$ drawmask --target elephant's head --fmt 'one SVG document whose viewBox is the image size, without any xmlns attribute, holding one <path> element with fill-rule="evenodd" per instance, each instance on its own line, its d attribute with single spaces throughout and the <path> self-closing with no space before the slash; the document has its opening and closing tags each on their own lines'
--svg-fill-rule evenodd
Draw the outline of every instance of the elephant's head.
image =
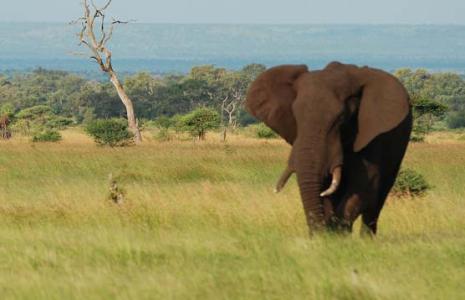
<svg viewBox="0 0 465 300">
<path fill-rule="evenodd" d="M 271 68 L 260 75 L 250 86 L 247 96 L 246 105 L 250 113 L 267 124 L 292 146 L 288 167 L 278 183 L 278 190 L 283 187 L 292 172 L 296 171 L 301 196 L 309 225 L 319 227 L 323 225 L 323 213 L 322 198 L 336 192 L 341 179 L 341 172 L 344 161 L 342 124 L 351 119 L 353 138 L 350 142 L 351 151 L 358 152 L 363 150 L 375 137 L 396 127 L 407 115 L 410 109 L 408 94 L 400 82 L 393 76 L 383 71 L 366 67 L 360 68 L 355 66 L 332 62 L 325 69 L 317 71 L 309 71 L 305 65 L 288 65 Z M 323 182 L 332 174 L 333 179 L 330 187 L 324 191 Z"/>
</svg>

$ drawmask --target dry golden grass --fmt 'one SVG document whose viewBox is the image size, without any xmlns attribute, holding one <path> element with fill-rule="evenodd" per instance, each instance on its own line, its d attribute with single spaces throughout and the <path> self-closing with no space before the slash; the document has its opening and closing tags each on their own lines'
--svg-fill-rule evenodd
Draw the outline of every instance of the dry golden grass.
<svg viewBox="0 0 465 300">
<path fill-rule="evenodd" d="M 2 298 L 64 299 L 115 298 L 151 299 L 155 298 L 270 299 L 459 299 L 465 297 L 462 283 L 465 279 L 465 185 L 465 143 L 460 141 L 440 144 L 441 136 L 435 136 L 435 142 L 410 145 L 405 164 L 422 173 L 435 188 L 422 199 L 389 199 L 380 219 L 380 235 L 374 240 L 361 239 L 356 231 L 352 237 L 322 236 L 309 239 L 294 178 L 278 196 L 272 192 L 274 184 L 286 162 L 289 147 L 279 140 L 259 140 L 232 135 L 227 143 L 220 142 L 218 134 L 210 134 L 206 142 L 178 141 L 160 143 L 147 137 L 141 146 L 114 149 L 97 146 L 77 129 L 64 132 L 64 140 L 57 144 L 33 144 L 22 138 L 0 143 L 0 291 Z M 118 207 L 108 201 L 108 176 L 111 172 L 127 195 L 124 204 Z"/>
</svg>

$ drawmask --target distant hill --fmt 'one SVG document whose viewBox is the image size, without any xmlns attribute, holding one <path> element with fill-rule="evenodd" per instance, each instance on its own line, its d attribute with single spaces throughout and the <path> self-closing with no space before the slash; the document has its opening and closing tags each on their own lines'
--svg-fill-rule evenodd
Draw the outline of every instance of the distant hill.
<svg viewBox="0 0 465 300">
<path fill-rule="evenodd" d="M 116 30 L 112 44 L 116 68 L 122 72 L 149 71 L 154 73 L 177 72 L 187 72 L 193 65 L 210 64 L 236 69 L 253 62 L 269 65 L 288 63 L 306 63 L 313 69 L 322 67 L 330 61 L 335 60 L 378 67 L 388 70 L 393 70 L 400 67 L 422 67 L 435 71 L 451 70 L 463 73 L 465 69 L 465 26 L 420 25 L 198 25 L 176 24 L 141 24 L 136 23 L 119 26 Z M 32 23 L 0 23 L 0 71 L 11 70 L 27 70 L 37 67 L 41 67 L 79 72 L 91 72 L 96 70 L 96 66 L 88 60 L 72 56 L 71 52 L 87 50 L 78 48 L 75 34 L 80 27 L 63 24 Z"/>
</svg>

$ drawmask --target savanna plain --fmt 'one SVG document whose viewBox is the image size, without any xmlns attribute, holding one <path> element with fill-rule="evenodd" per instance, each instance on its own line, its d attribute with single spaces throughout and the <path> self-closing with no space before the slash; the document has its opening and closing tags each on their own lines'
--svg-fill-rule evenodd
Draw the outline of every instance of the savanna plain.
<svg viewBox="0 0 465 300">
<path fill-rule="evenodd" d="M 389 197 L 379 222 L 379 233 L 375 239 L 361 238 L 358 234 L 360 223 L 355 223 L 353 235 L 348 236 L 322 235 L 309 238 L 295 179 L 279 194 L 273 194 L 273 187 L 285 164 L 290 147 L 280 140 L 260 140 L 232 134 L 226 142 L 221 142 L 219 135 L 211 132 L 205 142 L 182 141 L 158 142 L 148 136 L 141 146 L 118 148 L 98 147 L 78 129 L 63 131 L 63 141 L 51 144 L 37 144 L 18 138 L 0 143 L 0 299 L 17 299 L 465 299 L 465 133 L 433 133 L 425 143 L 410 144 L 404 165 L 424 175 L 433 188 L 420 199 Z M 124 193 L 124 203 L 117 205 L 108 199 L 110 172 Z"/>
</svg>

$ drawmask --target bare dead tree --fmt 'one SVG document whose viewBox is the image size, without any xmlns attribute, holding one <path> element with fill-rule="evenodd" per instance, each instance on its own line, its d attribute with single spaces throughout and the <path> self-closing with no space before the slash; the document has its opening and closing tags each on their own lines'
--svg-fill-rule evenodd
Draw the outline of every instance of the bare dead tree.
<svg viewBox="0 0 465 300">
<path fill-rule="evenodd" d="M 241 102 L 241 100 L 240 96 L 235 96 L 235 94 L 234 94 L 230 97 L 228 96 L 223 99 L 222 104 L 222 110 L 223 114 L 226 114 L 227 120 L 227 124 L 224 124 L 224 126 L 231 129 L 235 129 L 237 125 L 237 121 L 236 114 L 238 106 L 240 106 Z"/>
<path fill-rule="evenodd" d="M 78 34 L 80 45 L 84 45 L 88 47 L 91 53 L 91 59 L 95 60 L 102 71 L 108 74 L 110 81 L 114 86 L 121 100 L 125 107 L 127 115 L 129 129 L 134 135 L 136 143 L 140 143 L 142 138 L 135 115 L 133 103 L 129 96 L 126 93 L 112 65 L 112 53 L 107 46 L 113 35 L 115 25 L 129 23 L 114 19 L 110 22 L 106 22 L 105 10 L 110 6 L 112 0 L 108 0 L 103 6 L 99 7 L 91 0 L 83 0 L 82 4 L 83 6 L 84 15 L 73 23 L 79 23 L 83 26 Z"/>
<path fill-rule="evenodd" d="M 234 74 L 231 79 L 228 80 L 228 85 L 226 94 L 222 101 L 221 110 L 221 122 L 223 126 L 223 141 L 227 140 L 226 139 L 228 130 L 235 130 L 237 126 L 237 116 L 239 109 L 243 104 L 245 96 L 245 92 L 247 87 L 246 83 L 240 74 Z M 225 121 L 225 114 L 227 119 L 227 124 Z"/>
<path fill-rule="evenodd" d="M 227 132 L 229 128 L 229 130 L 233 130 L 236 128 L 237 124 L 236 113 L 238 105 L 238 102 L 236 101 L 227 102 L 227 98 L 222 103 L 222 114 L 226 113 L 228 122 L 226 125 L 223 120 L 223 141 L 225 141 L 227 136 Z"/>
</svg>

